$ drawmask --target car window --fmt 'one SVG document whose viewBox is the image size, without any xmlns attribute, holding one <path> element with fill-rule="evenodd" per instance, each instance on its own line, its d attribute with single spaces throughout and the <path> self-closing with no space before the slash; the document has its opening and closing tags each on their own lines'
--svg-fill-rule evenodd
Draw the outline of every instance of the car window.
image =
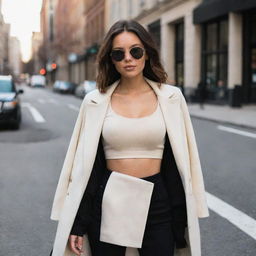
<svg viewBox="0 0 256 256">
<path fill-rule="evenodd" d="M 1 93 L 5 93 L 14 92 L 14 88 L 12 82 L 7 80 L 0 80 L 0 91 Z"/>
</svg>

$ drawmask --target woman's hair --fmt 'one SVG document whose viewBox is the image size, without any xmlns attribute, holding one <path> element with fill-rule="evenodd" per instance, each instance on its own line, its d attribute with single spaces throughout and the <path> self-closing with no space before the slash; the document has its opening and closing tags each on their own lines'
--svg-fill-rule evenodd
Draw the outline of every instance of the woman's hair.
<svg viewBox="0 0 256 256">
<path fill-rule="evenodd" d="M 98 70 L 98 74 L 96 79 L 98 88 L 100 92 L 105 93 L 107 87 L 119 79 L 120 79 L 121 75 L 116 69 L 111 59 L 110 52 L 111 54 L 113 40 L 117 35 L 125 31 L 132 32 L 138 36 L 142 43 L 145 49 L 149 59 L 145 61 L 145 66 L 143 70 L 143 75 L 147 78 L 156 82 L 160 83 L 165 83 L 167 79 L 167 75 L 160 61 L 159 54 L 155 43 L 150 35 L 144 27 L 140 24 L 134 20 L 120 20 L 114 23 L 106 35 L 101 46 L 97 55 Z"/>
</svg>

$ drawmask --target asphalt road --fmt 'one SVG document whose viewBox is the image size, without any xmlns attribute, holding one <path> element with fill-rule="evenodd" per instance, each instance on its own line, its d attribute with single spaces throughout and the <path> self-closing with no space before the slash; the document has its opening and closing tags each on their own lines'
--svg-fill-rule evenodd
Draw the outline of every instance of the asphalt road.
<svg viewBox="0 0 256 256">
<path fill-rule="evenodd" d="M 23 104 L 22 111 L 23 119 L 20 131 L 0 130 L 0 250 L 0 256 L 48 256 L 54 239 L 56 228 L 56 222 L 50 220 L 50 214 L 53 197 L 70 138 L 78 112 L 82 100 L 70 95 L 62 95 L 54 93 L 50 90 L 24 87 L 25 93 L 21 96 Z M 256 215 L 256 162 L 255 158 L 256 146 L 256 139 L 234 134 L 218 129 L 218 124 L 207 121 L 192 119 L 195 130 L 207 193 L 216 197 L 226 204 L 238 210 L 251 221 L 245 224 L 250 227 L 255 227 Z M 209 218 L 200 219 L 202 247 L 202 256 L 256 256 L 256 238 L 243 229 L 240 219 L 231 211 L 222 216 L 221 209 L 213 203 Z M 40 115 L 32 114 L 33 108 L 37 110 Z"/>
</svg>

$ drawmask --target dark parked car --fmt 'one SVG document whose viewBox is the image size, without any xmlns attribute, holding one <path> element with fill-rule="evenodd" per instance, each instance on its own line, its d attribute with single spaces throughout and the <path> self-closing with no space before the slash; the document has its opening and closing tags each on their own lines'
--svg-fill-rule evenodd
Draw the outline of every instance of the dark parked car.
<svg viewBox="0 0 256 256">
<path fill-rule="evenodd" d="M 81 83 L 80 84 L 76 89 L 75 91 L 75 95 L 81 98 L 85 98 L 83 97 L 89 92 L 95 89 L 96 89 L 96 81 L 95 81 L 86 80 Z"/>
<path fill-rule="evenodd" d="M 55 92 L 68 93 L 74 93 L 76 85 L 73 83 L 66 81 L 56 80 L 53 85 L 53 89 Z"/>
<path fill-rule="evenodd" d="M 21 93 L 23 93 L 23 90 L 17 90 L 15 85 L 11 76 L 0 76 L 0 124 L 4 123 L 8 123 L 12 124 L 13 128 L 18 129 L 20 125 L 21 121 L 21 111 L 19 95 Z"/>
</svg>

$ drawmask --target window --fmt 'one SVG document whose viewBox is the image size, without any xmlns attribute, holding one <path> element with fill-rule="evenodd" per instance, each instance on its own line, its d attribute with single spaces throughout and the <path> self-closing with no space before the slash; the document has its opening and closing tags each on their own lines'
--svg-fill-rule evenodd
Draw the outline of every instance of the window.
<svg viewBox="0 0 256 256">
<path fill-rule="evenodd" d="M 202 66 L 202 75 L 204 83 L 208 92 L 208 98 L 213 100 L 220 99 L 220 100 L 226 98 L 227 83 L 227 79 L 228 41 L 228 23 L 226 19 L 223 19 L 218 21 L 210 23 L 203 24 L 203 35 Z"/>
<path fill-rule="evenodd" d="M 54 41 L 54 30 L 53 32 L 54 28 L 54 25 L 53 14 L 50 14 L 50 21 L 49 28 L 50 26 L 49 31 L 50 29 L 49 35 L 49 39 L 51 42 Z"/>
<path fill-rule="evenodd" d="M 250 39 L 251 51 L 250 49 L 251 55 L 250 53 L 251 57 L 251 80 L 253 85 L 255 86 L 256 84 L 256 33 L 255 29 L 256 25 L 256 14 L 254 14 L 251 19 L 252 21 L 251 28 L 251 41 Z"/>
<path fill-rule="evenodd" d="M 3 93 L 7 93 L 12 92 L 14 91 L 14 87 L 11 81 L 9 80 L 0 80 L 0 92 Z"/>
<path fill-rule="evenodd" d="M 252 83 L 255 84 L 256 84 L 256 47 L 254 48 L 252 48 L 251 53 L 251 75 Z"/>
<path fill-rule="evenodd" d="M 182 87 L 184 83 L 184 22 L 180 22 L 180 23 L 175 24 L 175 77 L 176 85 L 180 86 Z"/>
<path fill-rule="evenodd" d="M 161 41 L 161 35 L 160 24 L 160 20 L 158 20 L 148 25 L 148 30 L 150 34 L 155 42 L 158 49 L 158 51 L 160 51 Z"/>
</svg>

